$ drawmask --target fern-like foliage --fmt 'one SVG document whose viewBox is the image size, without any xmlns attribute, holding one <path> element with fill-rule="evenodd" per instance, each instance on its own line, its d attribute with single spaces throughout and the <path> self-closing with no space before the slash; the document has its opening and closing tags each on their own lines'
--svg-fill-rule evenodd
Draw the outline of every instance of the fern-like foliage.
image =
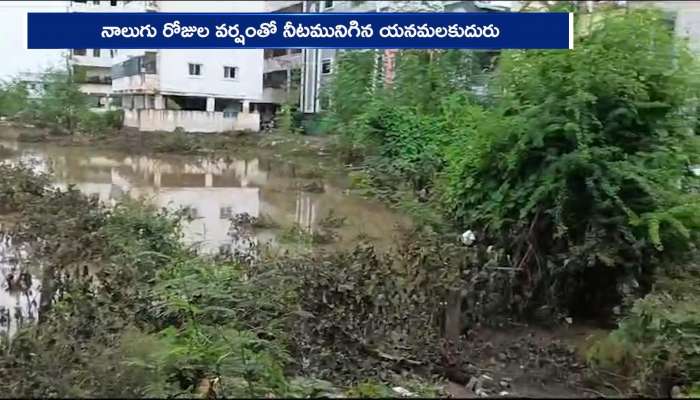
<svg viewBox="0 0 700 400">
<path fill-rule="evenodd" d="M 687 170 L 697 157 L 696 114 L 698 87 L 697 65 L 683 43 L 678 42 L 657 13 L 647 10 L 606 16 L 587 36 L 578 38 L 573 51 L 511 52 L 503 54 L 494 83 L 501 95 L 497 105 L 478 121 L 480 125 L 466 124 L 462 129 L 464 139 L 455 141 L 449 151 L 443 199 L 459 223 L 481 226 L 493 237 L 519 237 L 535 248 L 539 257 L 568 253 L 568 268 L 602 265 L 623 267 L 630 271 L 648 264 L 653 253 L 674 256 L 692 248 L 697 241 L 700 212 L 700 198 L 686 189 L 697 184 L 697 178 Z M 574 249 L 586 248 L 582 262 L 572 262 Z M 542 265 L 541 259 L 529 258 L 521 267 L 534 264 Z M 543 274 L 551 277 L 551 269 Z"/>
</svg>

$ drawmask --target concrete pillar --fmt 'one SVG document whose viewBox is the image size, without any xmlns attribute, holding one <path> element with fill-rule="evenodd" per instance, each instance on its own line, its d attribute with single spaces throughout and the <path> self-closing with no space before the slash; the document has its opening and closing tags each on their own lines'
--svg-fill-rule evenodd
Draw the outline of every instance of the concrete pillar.
<svg viewBox="0 0 700 400">
<path fill-rule="evenodd" d="M 291 68 L 287 68 L 286 71 L 286 85 L 285 89 L 288 102 L 290 98 L 291 89 L 292 85 L 291 79 L 292 81 L 292 72 Z"/>
<path fill-rule="evenodd" d="M 154 175 L 154 186 L 158 188 L 161 186 L 161 173 L 159 172 L 155 172 Z"/>
<path fill-rule="evenodd" d="M 207 97 L 206 104 L 206 111 L 211 112 L 213 112 L 215 109 L 215 98 L 213 97 Z"/>
<path fill-rule="evenodd" d="M 205 187 L 212 187 L 213 185 L 213 174 L 211 173 L 207 173 L 205 176 Z"/>
<path fill-rule="evenodd" d="M 249 113 L 250 111 L 250 101 L 248 100 L 244 100 L 242 104 L 242 112 L 245 113 Z"/>
<path fill-rule="evenodd" d="M 165 109 L 165 99 L 163 95 L 157 94 L 159 95 L 155 95 L 154 104 L 154 108 L 160 110 Z"/>
</svg>

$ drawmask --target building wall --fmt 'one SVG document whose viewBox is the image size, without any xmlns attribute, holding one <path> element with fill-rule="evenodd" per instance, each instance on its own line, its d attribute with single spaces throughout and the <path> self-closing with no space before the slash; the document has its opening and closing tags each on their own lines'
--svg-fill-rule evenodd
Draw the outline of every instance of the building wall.
<svg viewBox="0 0 700 400">
<path fill-rule="evenodd" d="M 263 64 L 262 50 L 256 49 L 233 50 L 225 49 L 182 50 L 178 49 L 168 49 L 166 50 L 150 50 L 157 51 L 157 81 L 149 86 L 164 93 L 194 96 L 213 96 L 246 99 L 259 99 L 262 95 L 262 74 Z M 194 2 L 176 1 L 158 1 L 156 4 L 158 12 L 261 12 L 265 11 L 265 2 L 259 1 L 198 1 Z M 143 55 L 146 50 L 119 50 L 113 64 L 124 62 L 131 57 Z M 121 78 L 114 81 L 115 90 L 127 90 L 134 80 Z M 224 79 L 224 66 L 238 67 L 238 77 L 234 79 Z M 202 64 L 202 75 L 190 77 L 188 63 Z"/>
<path fill-rule="evenodd" d="M 700 7 L 696 7 L 692 9 L 687 9 L 679 12 L 676 22 L 676 32 L 679 36 L 687 38 L 690 49 L 694 52 L 700 54 Z"/>
<path fill-rule="evenodd" d="M 88 83 L 83 83 L 79 85 L 82 92 L 88 94 L 102 94 L 106 95 L 111 93 L 111 85 L 104 84 Z"/>
<path fill-rule="evenodd" d="M 191 96 L 204 95 L 232 98 L 247 99 L 258 99 L 262 97 L 263 50 L 259 49 L 229 50 L 189 50 L 170 49 L 159 51 L 158 67 L 159 83 L 160 90 L 165 93 L 184 93 Z M 238 68 L 238 76 L 235 80 L 224 78 L 224 66 L 230 66 Z M 188 63 L 202 64 L 201 76 L 189 76 Z"/>
<path fill-rule="evenodd" d="M 208 133 L 241 130 L 248 130 L 255 131 L 259 130 L 260 118 L 258 113 L 240 113 L 234 118 L 225 118 L 223 112 L 169 110 L 147 109 L 125 109 L 124 122 L 125 126 L 136 128 L 142 131 L 162 131 L 171 132 L 181 128 L 188 132 L 197 132 Z"/>
</svg>

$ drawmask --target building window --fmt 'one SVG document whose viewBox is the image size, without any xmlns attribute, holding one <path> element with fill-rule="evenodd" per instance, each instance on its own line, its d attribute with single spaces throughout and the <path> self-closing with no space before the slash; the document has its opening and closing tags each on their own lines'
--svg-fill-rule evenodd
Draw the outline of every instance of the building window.
<svg viewBox="0 0 700 400">
<path fill-rule="evenodd" d="M 110 6 L 117 6 L 117 0 L 111 0 L 110 2 Z"/>
<path fill-rule="evenodd" d="M 184 211 L 187 217 L 191 219 L 199 219 L 202 217 L 197 208 L 193 206 L 188 206 L 184 208 Z"/>
<path fill-rule="evenodd" d="M 328 74 L 332 73 L 332 60 L 330 59 L 326 59 L 322 61 L 322 66 L 321 70 L 322 74 Z"/>
<path fill-rule="evenodd" d="M 190 63 L 189 66 L 189 75 L 192 76 L 201 76 L 202 64 L 198 64 Z"/>
<path fill-rule="evenodd" d="M 110 57 L 113 58 L 117 55 L 117 49 L 110 49 Z"/>
<path fill-rule="evenodd" d="M 93 49 L 92 53 L 93 55 L 93 57 L 97 57 L 99 58 L 101 54 L 101 53 L 100 49 Z"/>
<path fill-rule="evenodd" d="M 223 220 L 231 219 L 233 216 L 233 212 L 232 207 L 223 207 L 221 208 L 220 209 L 220 219 L 225 219 Z"/>
<path fill-rule="evenodd" d="M 85 56 L 86 54 L 86 49 L 74 49 L 73 51 L 73 55 L 78 56 Z"/>
<path fill-rule="evenodd" d="M 238 67 L 224 66 L 224 78 L 229 79 L 237 79 L 238 75 Z"/>
<path fill-rule="evenodd" d="M 333 6 L 334 1 L 332 0 L 324 0 L 324 8 L 327 9 L 332 8 Z"/>
<path fill-rule="evenodd" d="M 93 4 L 95 5 L 99 5 L 100 4 L 100 0 L 93 0 Z"/>
</svg>

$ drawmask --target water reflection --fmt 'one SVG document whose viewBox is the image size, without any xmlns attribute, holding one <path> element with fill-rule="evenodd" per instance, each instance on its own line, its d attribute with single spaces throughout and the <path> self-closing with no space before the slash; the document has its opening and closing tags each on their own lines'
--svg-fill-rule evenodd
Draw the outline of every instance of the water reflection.
<svg viewBox="0 0 700 400">
<path fill-rule="evenodd" d="M 38 308 L 40 296 L 40 283 L 30 267 L 23 262 L 27 253 L 23 246 L 14 243 L 11 237 L 3 233 L 3 228 L 0 223 L 0 273 L 2 280 L 0 284 L 0 329 L 0 335 L 7 335 L 12 336 L 23 324 L 30 323 L 38 318 Z"/>
<path fill-rule="evenodd" d="M 309 230 L 318 229 L 320 220 L 332 210 L 336 215 L 346 216 L 348 223 L 339 230 L 338 246 L 350 244 L 359 234 L 378 239 L 388 239 L 398 217 L 380 204 L 345 195 L 341 185 L 331 182 L 324 182 L 324 193 L 309 193 L 299 189 L 302 179 L 295 177 L 295 170 L 283 162 L 263 158 L 241 159 L 210 159 L 199 157 L 165 156 L 134 156 L 122 153 L 82 148 L 72 148 L 44 145 L 0 142 L 4 146 L 15 151 L 11 160 L 31 163 L 39 171 L 52 172 L 57 186 L 64 188 L 72 184 L 85 193 L 99 197 L 104 203 L 113 204 L 124 196 L 147 199 L 157 206 L 171 208 L 188 207 L 194 220 L 184 228 L 185 242 L 198 245 L 203 251 L 235 250 L 247 244 L 229 235 L 230 220 L 234 215 L 245 213 L 257 218 L 264 216 L 284 227 L 294 224 Z M 276 242 L 277 230 L 256 231 L 253 242 Z"/>
</svg>

